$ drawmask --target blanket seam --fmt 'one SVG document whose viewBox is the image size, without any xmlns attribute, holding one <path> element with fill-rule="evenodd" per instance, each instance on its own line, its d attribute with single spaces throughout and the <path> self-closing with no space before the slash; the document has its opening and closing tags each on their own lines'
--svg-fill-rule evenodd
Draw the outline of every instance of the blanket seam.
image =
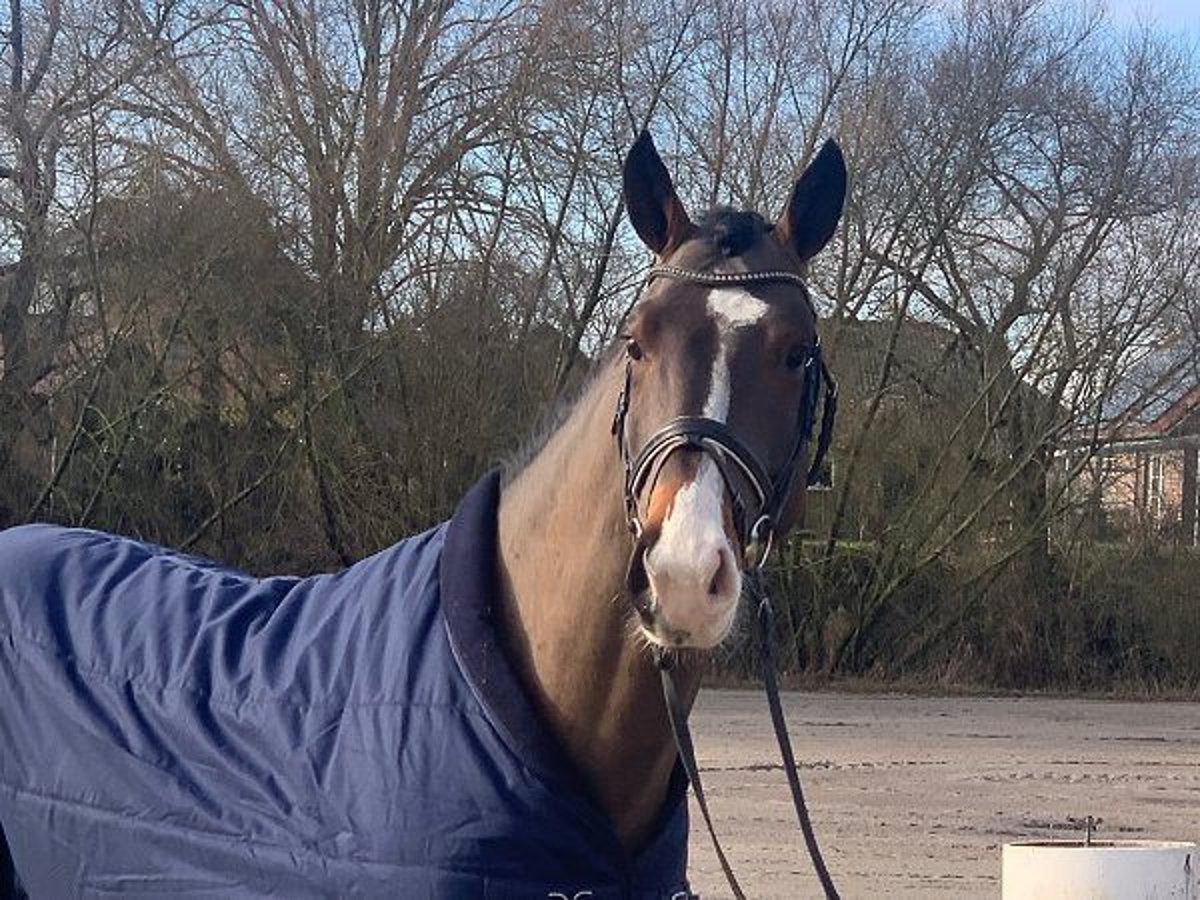
<svg viewBox="0 0 1200 900">
<path fill-rule="evenodd" d="M 389 700 L 349 703 L 333 700 L 302 703 L 282 695 L 272 698 L 249 695 L 244 698 L 236 699 L 204 689 L 194 684 L 185 682 L 179 685 L 161 684 L 130 675 L 122 676 L 108 671 L 98 666 L 84 666 L 74 654 L 60 654 L 56 645 L 47 643 L 34 636 L 22 634 L 11 630 L 0 632 L 0 638 L 7 637 L 15 659 L 22 660 L 28 664 L 34 657 L 19 650 L 21 642 L 27 642 L 48 653 L 63 665 L 72 667 L 79 675 L 98 679 L 114 689 L 120 689 L 128 685 L 143 694 L 169 693 L 186 694 L 206 701 L 212 705 L 234 711 L 243 706 L 285 706 L 298 711 L 331 707 L 342 710 L 375 709 L 394 707 L 405 707 L 448 710 L 468 715 L 476 715 L 468 705 L 402 700 Z"/>
</svg>

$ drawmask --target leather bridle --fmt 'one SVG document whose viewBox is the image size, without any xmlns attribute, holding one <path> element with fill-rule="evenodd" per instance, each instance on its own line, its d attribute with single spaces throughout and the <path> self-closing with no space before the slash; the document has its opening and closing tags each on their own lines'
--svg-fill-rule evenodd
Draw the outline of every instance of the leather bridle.
<svg viewBox="0 0 1200 900">
<path fill-rule="evenodd" d="M 644 527 L 639 514 L 639 497 L 648 486 L 651 490 L 669 455 L 684 449 L 702 452 L 715 463 L 731 499 L 735 526 L 742 549 L 745 579 L 758 605 L 756 617 L 760 642 L 760 657 L 771 716 L 802 833 L 827 900 L 839 898 L 819 850 L 806 808 L 776 683 L 773 608 L 763 580 L 763 568 L 773 547 L 775 534 L 794 485 L 796 472 L 811 445 L 822 388 L 825 400 L 814 453 L 805 478 L 806 486 L 816 483 L 830 443 L 837 409 L 837 387 L 823 360 L 819 338 L 805 350 L 803 392 L 790 451 L 783 465 L 773 474 L 761 460 L 724 422 L 704 416 L 676 416 L 652 434 L 634 456 L 629 445 L 626 426 L 632 391 L 633 358 L 627 361 L 612 425 L 623 469 L 625 515 L 633 542 L 629 564 L 629 582 L 641 567 Z M 710 816 L 687 722 L 687 712 L 673 679 L 673 658 L 656 644 L 654 652 L 677 750 L 696 797 L 720 864 L 737 900 L 745 898 L 719 842 Z M 781 282 L 805 285 L 799 275 L 786 271 L 715 273 L 662 265 L 650 268 L 641 292 L 657 277 L 710 286 L 741 285 Z M 630 600 L 644 621 L 651 615 L 642 589 L 630 589 Z"/>
<path fill-rule="evenodd" d="M 818 403 L 824 387 L 824 407 L 815 452 L 804 483 L 815 484 L 830 443 L 837 410 L 837 386 L 823 360 L 819 338 L 805 350 L 803 393 L 790 451 L 782 467 L 773 476 L 761 460 L 723 421 L 701 416 L 679 416 L 666 423 L 648 438 L 636 455 L 632 456 L 625 428 L 632 389 L 632 358 L 626 362 L 623 387 L 618 397 L 612 430 L 617 442 L 624 473 L 624 499 L 626 520 L 636 541 L 644 531 L 639 514 L 639 497 L 648 484 L 651 488 L 669 455 L 684 448 L 701 451 L 714 461 L 733 502 L 733 517 L 749 569 L 761 568 L 769 555 L 777 525 L 792 491 L 796 473 L 812 440 Z M 799 274 L 783 271 L 719 273 L 699 272 L 672 266 L 651 267 L 642 290 L 658 277 L 709 285 L 743 285 L 770 282 L 789 282 L 804 286 Z M 750 488 L 752 503 L 748 503 L 735 474 Z"/>
</svg>

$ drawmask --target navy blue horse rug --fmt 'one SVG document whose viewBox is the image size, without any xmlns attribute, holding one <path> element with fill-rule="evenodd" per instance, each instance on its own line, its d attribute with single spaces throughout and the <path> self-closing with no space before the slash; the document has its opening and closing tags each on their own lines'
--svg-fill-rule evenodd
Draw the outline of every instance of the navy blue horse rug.
<svg viewBox="0 0 1200 900">
<path fill-rule="evenodd" d="M 26 525 L 0 534 L 0 871 L 0 894 L 48 898 L 126 895 L 220 898 L 244 897 L 669 898 L 685 890 L 687 815 L 683 781 L 676 777 L 658 835 L 636 859 L 624 852 L 606 815 L 584 795 L 562 752 L 540 723 L 498 645 L 492 617 L 498 478 L 492 474 L 467 495 L 452 520 L 333 575 L 260 580 L 158 547 L 85 530 Z"/>
</svg>

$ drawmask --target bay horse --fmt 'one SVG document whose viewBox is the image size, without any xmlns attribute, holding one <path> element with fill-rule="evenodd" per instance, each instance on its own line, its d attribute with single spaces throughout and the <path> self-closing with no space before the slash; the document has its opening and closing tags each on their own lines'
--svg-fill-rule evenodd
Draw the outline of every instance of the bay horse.
<svg viewBox="0 0 1200 900">
<path fill-rule="evenodd" d="M 847 176 L 838 145 L 828 141 L 797 181 L 779 220 L 721 208 L 692 221 L 648 135 L 643 132 L 624 161 L 623 186 L 630 223 L 657 260 L 622 332 L 563 421 L 527 461 L 487 475 L 466 495 L 449 521 L 332 575 L 256 579 L 164 548 L 92 531 L 31 524 L 0 533 L 0 896 L 60 897 L 137 894 L 197 897 L 334 896 L 688 898 L 686 775 L 660 688 L 663 659 L 673 662 L 670 685 L 685 716 L 696 695 L 707 652 L 726 639 L 737 617 L 744 579 L 804 511 L 804 485 L 791 476 L 804 462 L 820 370 L 815 311 L 802 281 L 805 265 L 829 240 L 841 215 Z"/>
</svg>

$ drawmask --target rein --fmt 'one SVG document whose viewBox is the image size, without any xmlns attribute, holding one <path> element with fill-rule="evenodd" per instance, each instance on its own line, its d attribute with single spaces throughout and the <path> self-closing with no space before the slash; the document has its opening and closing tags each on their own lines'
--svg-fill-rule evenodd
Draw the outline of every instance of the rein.
<svg viewBox="0 0 1200 900">
<path fill-rule="evenodd" d="M 782 468 L 774 475 L 724 422 L 701 416 L 676 416 L 651 435 L 635 456 L 631 454 L 625 428 L 632 388 L 632 360 L 628 360 L 612 426 L 623 468 L 625 515 L 633 542 L 629 565 L 630 581 L 641 568 L 643 526 L 639 514 L 639 496 L 648 483 L 652 487 L 669 455 L 681 449 L 702 451 L 714 462 L 732 499 L 734 520 L 747 562 L 745 576 L 755 603 L 763 680 L 774 729 L 799 823 L 812 864 L 828 900 L 840 898 L 820 852 L 806 806 L 779 695 L 776 676 L 774 611 L 762 571 L 773 546 L 776 527 L 793 487 L 796 472 L 812 442 L 818 404 L 824 387 L 824 406 L 813 459 L 806 475 L 806 486 L 816 482 L 830 443 L 837 407 L 837 386 L 823 361 L 819 338 L 807 351 L 803 365 L 805 373 L 802 399 L 790 452 Z M 677 750 L 694 793 L 723 872 L 737 900 L 746 898 L 724 853 L 710 815 L 684 707 L 675 682 L 671 656 L 656 644 L 653 657 L 661 676 L 663 692 Z M 721 273 L 695 271 L 661 264 L 650 269 L 641 290 L 658 277 L 706 285 L 747 284 L 784 281 L 804 286 L 801 277 L 788 271 Z M 636 612 L 645 619 L 650 613 L 636 590 L 631 593 Z M 749 489 L 749 496 L 739 486 L 739 478 Z"/>
</svg>

